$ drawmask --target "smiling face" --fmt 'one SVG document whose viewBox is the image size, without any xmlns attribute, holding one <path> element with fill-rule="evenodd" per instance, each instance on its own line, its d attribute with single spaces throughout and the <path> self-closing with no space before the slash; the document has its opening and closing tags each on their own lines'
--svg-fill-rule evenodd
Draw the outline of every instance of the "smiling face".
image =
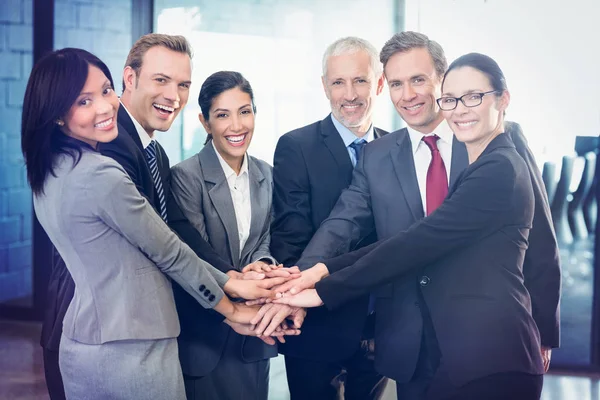
<svg viewBox="0 0 600 400">
<path fill-rule="evenodd" d="M 404 121 L 412 128 L 424 134 L 428 134 L 434 131 L 443 118 L 435 100 L 440 96 L 442 78 L 437 75 L 432 57 L 426 48 L 415 48 L 408 51 L 397 53 L 390 57 L 384 68 L 385 76 L 388 83 L 391 99 L 396 109 Z"/>
<path fill-rule="evenodd" d="M 508 91 L 504 90 L 500 93 L 493 93 L 482 97 L 480 105 L 473 107 L 466 107 L 462 102 L 458 101 L 456 108 L 450 111 L 443 111 L 444 116 L 458 139 L 468 145 L 487 144 L 496 136 L 503 131 L 503 114 L 507 107 L 510 99 Z M 480 71 L 471 67 L 465 66 L 450 71 L 447 75 L 444 83 L 442 96 L 460 97 L 466 94 L 484 93 L 494 90 L 487 76 Z"/>
<path fill-rule="evenodd" d="M 96 148 L 98 142 L 106 143 L 112 141 L 117 137 L 118 131 L 116 121 L 116 117 L 119 104 L 119 100 L 111 85 L 110 81 L 102 71 L 98 68 L 90 65 L 88 71 L 88 76 L 81 93 L 71 107 L 64 119 L 62 128 L 63 132 L 69 136 L 82 141 Z"/>
<path fill-rule="evenodd" d="M 372 120 L 373 102 L 376 96 L 380 94 L 383 87 L 383 76 L 375 76 L 368 53 L 362 50 L 352 53 L 329 57 L 327 61 L 326 75 L 321 78 L 326 95 L 330 102 L 333 116 L 341 123 L 358 136 L 363 136 L 370 127 Z"/>
<path fill-rule="evenodd" d="M 250 95 L 236 87 L 225 91 L 213 99 L 209 112 L 209 118 L 207 121 L 201 113 L 199 118 L 207 133 L 211 134 L 214 145 L 221 156 L 234 170 L 238 171 L 241 167 L 244 156 L 251 142 L 254 130 L 255 118 L 252 102 Z"/>
<path fill-rule="evenodd" d="M 127 109 L 140 124 L 148 134 L 152 137 L 155 130 L 162 131 L 167 131 L 180 111 L 187 104 L 191 82 L 191 60 L 187 54 L 174 51 L 161 46 L 154 46 L 144 54 L 138 76 L 132 68 L 127 66 L 124 71 L 125 90 L 122 96 L 121 100 Z"/>
</svg>

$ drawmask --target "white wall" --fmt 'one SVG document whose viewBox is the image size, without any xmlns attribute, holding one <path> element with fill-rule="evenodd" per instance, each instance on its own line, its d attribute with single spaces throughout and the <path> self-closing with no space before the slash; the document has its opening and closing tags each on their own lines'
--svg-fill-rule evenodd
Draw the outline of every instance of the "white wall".
<svg viewBox="0 0 600 400">
<path fill-rule="evenodd" d="M 324 118 L 331 110 L 321 84 L 321 60 L 326 47 L 340 37 L 353 35 L 367 39 L 379 50 L 394 32 L 395 0 L 294 0 L 284 1 L 262 0 L 222 0 L 218 2 L 211 0 L 156 0 L 155 4 L 156 32 L 186 35 L 194 50 L 192 86 L 189 101 L 177 123 L 167 132 L 156 135 L 167 149 L 172 165 L 198 151 L 206 135 L 197 118 L 199 111 L 197 98 L 202 82 L 211 74 L 220 70 L 240 71 L 250 82 L 254 91 L 257 109 L 256 126 L 249 153 L 271 163 L 278 138 L 287 132 Z M 374 119 L 377 126 L 390 131 L 393 127 L 395 111 L 386 92 L 381 94 L 375 106 Z"/>
<path fill-rule="evenodd" d="M 539 160 L 554 159 L 573 150 L 575 135 L 599 136 L 600 129 L 600 0 L 406 0 L 406 29 L 420 31 L 442 45 L 450 62 L 462 54 L 476 52 L 487 54 L 496 60 L 505 73 L 512 99 L 506 118 L 521 123 L 532 148 Z"/>
</svg>

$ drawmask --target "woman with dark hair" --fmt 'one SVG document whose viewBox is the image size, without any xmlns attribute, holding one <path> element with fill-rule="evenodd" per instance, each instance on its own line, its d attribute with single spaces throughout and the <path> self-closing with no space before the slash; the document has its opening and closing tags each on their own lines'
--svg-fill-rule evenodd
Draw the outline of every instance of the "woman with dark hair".
<svg viewBox="0 0 600 400">
<path fill-rule="evenodd" d="M 247 272 L 269 273 L 273 269 L 286 273 L 291 272 L 279 269 L 269 250 L 272 189 L 272 169 L 267 163 L 246 154 L 254 133 L 256 110 L 252 88 L 247 80 L 238 72 L 220 71 L 209 76 L 202 85 L 198 100 L 201 110 L 199 118 L 209 136 L 203 150 L 172 168 L 172 196 L 183 215 L 224 260 L 235 269 L 227 274 L 237 275 Z M 179 338 L 180 356 L 188 400 L 268 399 L 269 358 L 277 356 L 277 348 L 264 343 L 258 338 L 247 337 L 240 334 L 249 334 L 251 329 L 238 324 L 223 325 L 220 318 L 198 306 L 188 294 L 176 289 L 175 294 L 183 332 Z M 286 334 L 298 334 L 295 329 L 285 329 Z M 185 232 L 179 232 L 185 241 Z M 275 344 L 270 338 L 266 343 Z"/>
<path fill-rule="evenodd" d="M 161 218 L 140 194 L 122 167 L 112 159 L 100 155 L 96 150 L 98 143 L 110 142 L 118 135 L 116 117 L 119 104 L 109 70 L 101 60 L 84 50 L 67 48 L 47 55 L 35 65 L 29 79 L 23 104 L 22 145 L 29 180 L 34 196 L 34 209 L 41 224 L 62 257 L 75 283 L 75 292 L 64 319 L 59 358 L 66 396 L 71 399 L 183 399 L 185 394 L 177 353 L 178 320 L 169 278 L 173 279 L 204 307 L 214 309 L 234 322 L 247 323 L 255 314 L 255 310 L 230 302 L 224 291 L 236 297 L 253 297 L 270 293 L 252 281 L 232 280 L 202 260 L 167 227 Z"/>
<path fill-rule="evenodd" d="M 302 273 L 302 277 L 279 287 L 280 297 L 274 302 L 306 307 L 325 305 L 330 309 L 395 279 L 405 277 L 410 272 L 419 271 L 419 286 L 429 313 L 423 313 L 423 328 L 430 325 L 435 333 L 424 341 L 421 351 L 431 368 L 431 381 L 427 382 L 425 399 L 499 399 L 531 400 L 540 398 L 544 373 L 538 328 L 533 320 L 530 295 L 524 284 L 523 263 L 534 212 L 534 199 L 531 179 L 525 162 L 504 130 L 504 114 L 510 100 L 504 75 L 494 60 L 482 54 L 472 53 L 459 58 L 450 65 L 442 83 L 442 97 L 436 100 L 458 140 L 465 142 L 470 164 L 461 174 L 440 207 L 405 231 L 360 250 L 325 261 Z M 368 157 L 368 147 L 363 157 Z"/>
</svg>

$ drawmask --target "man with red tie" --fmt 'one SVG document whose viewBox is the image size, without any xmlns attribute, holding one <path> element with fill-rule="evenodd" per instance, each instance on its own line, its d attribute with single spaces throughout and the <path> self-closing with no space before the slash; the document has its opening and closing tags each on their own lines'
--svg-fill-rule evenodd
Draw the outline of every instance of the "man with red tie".
<svg viewBox="0 0 600 400">
<path fill-rule="evenodd" d="M 403 32 L 394 35 L 384 46 L 380 55 L 393 104 L 408 126 L 365 146 L 363 153 L 355 168 L 351 185 L 343 192 L 328 218 L 322 224 L 304 251 L 297 265 L 304 269 L 324 260 L 350 251 L 368 234 L 375 231 L 379 240 L 384 240 L 410 227 L 413 223 L 430 214 L 443 202 L 449 189 L 469 163 L 465 145 L 457 141 L 436 104 L 436 99 L 441 97 L 441 82 L 448 65 L 442 47 L 419 32 Z M 399 280 L 394 281 L 374 291 L 376 320 L 375 337 L 375 367 L 378 372 L 395 380 L 399 399 L 422 400 L 442 357 L 432 322 L 421 289 L 429 284 L 429 278 L 417 271 Z M 560 291 L 560 270 L 556 243 L 549 212 L 548 202 L 535 161 L 517 124 L 508 122 L 505 129 L 529 168 L 533 185 L 536 208 L 524 268 L 527 289 L 531 295 L 533 315 L 541 334 L 543 355 L 547 369 L 551 348 L 559 345 L 558 303 Z"/>
</svg>

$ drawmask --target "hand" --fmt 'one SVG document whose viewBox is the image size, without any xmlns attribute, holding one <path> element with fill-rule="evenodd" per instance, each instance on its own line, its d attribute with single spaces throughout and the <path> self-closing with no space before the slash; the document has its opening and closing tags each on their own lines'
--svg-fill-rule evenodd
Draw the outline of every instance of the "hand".
<svg viewBox="0 0 600 400">
<path fill-rule="evenodd" d="M 226 319 L 224 322 L 232 328 L 236 332 L 241 335 L 250 336 L 254 336 L 254 325 L 237 323 Z M 269 345 L 273 345 L 276 343 L 273 337 L 267 336 L 265 337 L 258 337 L 262 340 Z"/>
<path fill-rule="evenodd" d="M 272 265 L 260 260 L 259 260 L 245 266 L 242 270 L 242 272 L 246 272 L 253 271 L 261 273 L 264 272 L 269 272 L 272 270 L 274 270 L 282 267 L 282 265 Z"/>
<path fill-rule="evenodd" d="M 231 270 L 226 273 L 229 277 L 233 279 L 250 280 L 261 280 L 267 277 L 265 273 L 261 273 L 253 271 L 251 271 L 244 273 L 239 272 L 234 270 Z"/>
<path fill-rule="evenodd" d="M 550 347 L 542 346 L 541 348 L 541 352 L 544 368 L 544 373 L 548 372 L 551 360 L 551 354 L 552 350 Z M 256 317 L 252 320 L 256 319 Z"/>
<path fill-rule="evenodd" d="M 276 344 L 275 337 L 280 343 L 285 343 L 284 336 L 288 335 L 296 335 L 300 334 L 300 330 L 289 327 L 284 321 L 271 336 L 257 336 L 267 344 L 272 345 Z M 231 321 L 227 319 L 224 322 L 230 326 L 233 330 L 239 334 L 249 336 L 256 336 L 255 329 L 255 325 L 251 324 L 243 324 Z"/>
<path fill-rule="evenodd" d="M 224 316 L 229 320 L 233 322 L 244 324 L 250 324 L 250 321 L 253 320 L 260 308 L 256 306 L 248 306 L 242 303 L 233 303 L 227 296 L 223 296 L 219 302 L 213 309 L 218 312 Z"/>
<path fill-rule="evenodd" d="M 296 307 L 304 307 L 302 308 L 317 307 L 323 305 L 323 301 L 322 300 L 315 289 L 306 289 L 294 295 L 286 294 L 279 298 L 273 299 L 272 302 L 276 304 L 285 304 Z"/>
<path fill-rule="evenodd" d="M 242 273 L 246 274 L 252 272 L 264 274 L 268 278 L 282 277 L 291 278 L 289 277 L 296 278 L 300 276 L 300 271 L 298 267 L 284 268 L 282 264 L 276 265 L 268 264 L 263 261 L 256 261 L 253 263 L 249 264 L 242 269 Z"/>
<path fill-rule="evenodd" d="M 296 307 L 292 307 L 285 305 L 265 304 L 258 312 L 252 320 L 251 323 L 255 325 L 258 324 L 255 330 L 255 334 L 269 336 L 273 334 L 281 324 L 285 323 L 286 319 L 291 319 L 293 322 L 293 327 L 297 329 L 301 327 L 307 312 L 304 309 Z"/>
<path fill-rule="evenodd" d="M 314 288 L 315 284 L 325 277 L 329 275 L 329 272 L 325 264 L 319 263 L 314 266 L 302 272 L 300 277 L 289 281 L 274 289 L 277 294 L 277 297 L 281 297 L 281 294 L 289 291 L 292 295 L 300 292 L 306 289 L 310 289 Z"/>
<path fill-rule="evenodd" d="M 233 297 L 248 299 L 255 299 L 267 297 L 273 297 L 274 293 L 270 289 L 283 283 L 288 279 L 286 278 L 281 277 L 277 278 L 268 278 L 260 280 L 229 279 L 223 288 L 226 293 Z"/>
</svg>

